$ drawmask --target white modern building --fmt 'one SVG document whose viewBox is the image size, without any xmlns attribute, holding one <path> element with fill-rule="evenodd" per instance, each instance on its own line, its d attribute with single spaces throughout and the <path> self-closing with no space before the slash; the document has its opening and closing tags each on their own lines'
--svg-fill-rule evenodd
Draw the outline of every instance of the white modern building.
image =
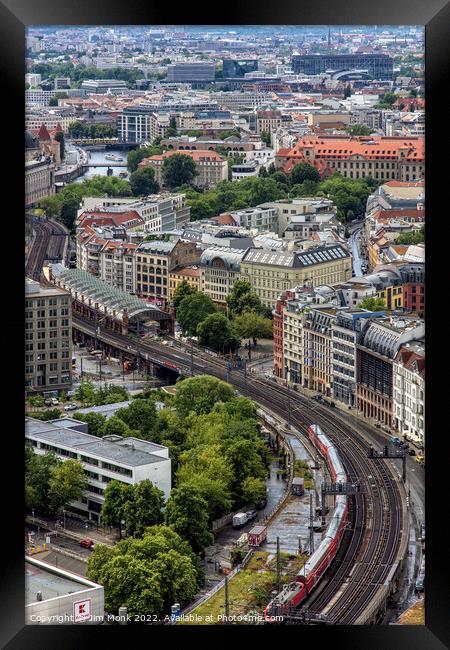
<svg viewBox="0 0 450 650">
<path fill-rule="evenodd" d="M 105 436 L 101 438 L 80 431 L 80 422 L 69 418 L 44 422 L 30 417 L 25 417 L 25 437 L 33 446 L 35 453 L 42 454 L 53 451 L 60 460 L 74 459 L 82 463 L 88 475 L 88 487 L 80 501 L 73 502 L 68 508 L 74 513 L 98 523 L 102 520 L 100 514 L 104 498 L 104 491 L 110 480 L 117 480 L 127 484 L 135 484 L 147 479 L 163 492 L 165 500 L 169 498 L 171 487 L 171 462 L 168 448 L 157 444 L 133 437 L 124 438 L 117 435 Z"/>
</svg>

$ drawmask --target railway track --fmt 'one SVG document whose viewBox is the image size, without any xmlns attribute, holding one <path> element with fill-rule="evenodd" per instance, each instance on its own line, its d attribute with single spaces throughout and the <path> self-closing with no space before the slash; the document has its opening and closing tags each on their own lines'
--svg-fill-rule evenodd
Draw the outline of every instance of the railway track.
<svg viewBox="0 0 450 650">
<path fill-rule="evenodd" d="M 326 613 L 333 624 L 353 624 L 361 621 L 371 602 L 380 590 L 385 589 L 386 580 L 395 567 L 402 533 L 402 504 L 398 482 L 384 462 L 376 459 L 369 461 L 367 457 L 369 442 L 363 434 L 358 421 L 351 421 L 349 417 L 334 411 L 332 417 L 327 406 L 316 404 L 312 407 L 310 399 L 298 393 L 291 394 L 289 399 L 283 388 L 269 381 L 247 376 L 241 371 L 228 372 L 223 361 L 196 349 L 192 364 L 194 374 L 210 373 L 233 384 L 241 394 L 246 395 L 285 419 L 290 400 L 292 424 L 305 434 L 308 426 L 316 421 L 336 445 L 351 481 L 359 480 L 364 487 L 364 492 L 353 497 L 352 528 L 347 531 L 337 559 L 327 582 L 306 605 L 315 612 Z M 160 349 L 156 344 L 141 340 L 140 353 L 150 361 L 155 360 L 175 364 L 183 374 L 190 374 L 191 362 L 189 350 L 175 348 Z M 122 335 L 101 331 L 97 338 L 131 353 L 135 353 L 135 344 Z M 73 325 L 94 336 L 94 326 L 74 315 Z"/>
<path fill-rule="evenodd" d="M 67 261 L 70 233 L 68 229 L 62 224 L 51 220 L 40 219 L 35 217 L 27 218 L 35 234 L 26 259 L 25 272 L 26 276 L 37 281 L 41 281 L 42 269 L 46 261 Z"/>
</svg>

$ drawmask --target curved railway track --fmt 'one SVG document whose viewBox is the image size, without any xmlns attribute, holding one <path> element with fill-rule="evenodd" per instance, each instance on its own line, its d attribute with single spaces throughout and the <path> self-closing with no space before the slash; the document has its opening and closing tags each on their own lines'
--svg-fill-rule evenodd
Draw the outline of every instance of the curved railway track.
<svg viewBox="0 0 450 650">
<path fill-rule="evenodd" d="M 63 224 L 50 220 L 41 219 L 33 216 L 26 217 L 34 232 L 34 238 L 27 255 L 25 267 L 25 276 L 40 282 L 42 273 L 42 269 L 46 261 L 67 261 L 68 250 L 69 246 L 70 232 Z"/>
<path fill-rule="evenodd" d="M 383 588 L 396 563 L 402 533 L 402 503 L 399 485 L 390 468 L 381 460 L 367 460 L 369 441 L 365 442 L 359 422 L 334 411 L 332 417 L 327 406 L 316 404 L 312 406 L 310 399 L 298 393 L 291 392 L 289 399 L 285 389 L 266 380 L 246 377 L 242 371 L 234 370 L 228 374 L 225 363 L 196 348 L 192 366 L 195 375 L 207 372 L 233 384 L 241 394 L 246 395 L 285 419 L 290 403 L 292 424 L 304 434 L 311 423 L 316 421 L 336 445 L 350 479 L 354 481 L 359 480 L 363 487 L 363 492 L 349 498 L 353 502 L 352 528 L 348 530 L 337 556 L 338 562 L 333 563 L 330 574 L 325 575 L 325 583 L 305 606 L 311 611 L 325 613 L 333 624 L 352 624 L 360 622 L 369 605 L 377 594 Z M 153 343 L 141 341 L 140 346 L 141 354 L 150 361 L 155 360 L 177 365 L 178 369 L 185 374 L 190 375 L 190 360 L 189 351 L 176 348 L 161 349 Z M 133 342 L 125 336 L 101 330 L 99 339 L 132 353 L 136 350 Z M 74 315 L 73 322 L 74 326 L 94 335 L 94 326 Z"/>
</svg>

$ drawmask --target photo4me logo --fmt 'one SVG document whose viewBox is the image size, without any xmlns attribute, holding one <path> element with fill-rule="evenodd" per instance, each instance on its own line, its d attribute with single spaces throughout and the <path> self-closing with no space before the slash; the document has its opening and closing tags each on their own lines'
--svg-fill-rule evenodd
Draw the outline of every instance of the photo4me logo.
<svg viewBox="0 0 450 650">
<path fill-rule="evenodd" d="M 74 623 L 80 622 L 92 620 L 92 599 L 84 599 L 86 600 L 75 602 L 73 604 Z"/>
</svg>

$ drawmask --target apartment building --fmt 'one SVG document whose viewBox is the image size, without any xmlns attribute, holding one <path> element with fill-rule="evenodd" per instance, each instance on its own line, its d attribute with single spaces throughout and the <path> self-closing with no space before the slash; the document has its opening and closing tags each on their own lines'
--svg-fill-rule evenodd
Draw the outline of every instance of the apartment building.
<svg viewBox="0 0 450 650">
<path fill-rule="evenodd" d="M 424 137 L 347 136 L 335 135 L 313 136 L 303 136 L 292 149 L 280 149 L 276 155 L 276 166 L 289 173 L 294 166 L 302 162 L 307 162 L 317 168 L 322 175 L 338 172 L 345 177 L 354 179 L 370 177 L 380 181 L 417 181 L 423 179 L 425 171 Z"/>
<path fill-rule="evenodd" d="M 69 510 L 96 523 L 101 523 L 101 509 L 104 502 L 104 494 L 107 484 L 114 479 L 128 485 L 134 485 L 144 480 L 150 480 L 154 486 L 163 491 L 165 501 L 170 496 L 171 484 L 171 462 L 168 448 L 157 444 L 133 437 L 124 438 L 118 435 L 105 436 L 101 438 L 88 434 L 87 427 L 85 432 L 79 430 L 80 422 L 69 418 L 44 422 L 30 417 L 25 417 L 25 437 L 32 445 L 35 453 L 42 455 L 52 451 L 60 460 L 74 459 L 82 463 L 88 478 L 88 486 L 80 500 L 74 501 L 68 506 Z"/>
<path fill-rule="evenodd" d="M 179 285 L 183 282 L 185 282 L 196 291 L 200 291 L 200 281 L 201 271 L 199 265 L 180 265 L 169 271 L 168 278 L 168 302 L 172 302 L 174 293 Z"/>
<path fill-rule="evenodd" d="M 361 414 L 391 428 L 394 424 L 393 397 L 393 362 L 400 347 L 410 341 L 424 337 L 424 322 L 391 317 L 370 323 L 357 346 L 357 358 L 356 362 L 357 372 L 356 407 Z"/>
<path fill-rule="evenodd" d="M 139 168 L 144 168 L 151 165 L 155 172 L 155 180 L 164 187 L 163 166 L 165 160 L 175 154 L 183 154 L 190 157 L 195 162 L 197 174 L 193 181 L 196 186 L 208 189 L 215 188 L 219 181 L 228 180 L 228 165 L 227 161 L 214 151 L 201 150 L 197 151 L 167 151 L 162 154 L 149 157 L 142 160 L 139 164 Z"/>
<path fill-rule="evenodd" d="M 351 262 L 351 256 L 341 244 L 336 245 L 311 247 L 306 251 L 276 252 L 252 248 L 247 251 L 242 260 L 240 273 L 242 279 L 248 280 L 264 305 L 273 309 L 281 292 L 298 285 L 316 286 L 344 281 L 352 277 Z"/>
<path fill-rule="evenodd" d="M 411 341 L 400 348 L 394 360 L 393 367 L 393 384 L 394 388 L 393 403 L 393 425 L 405 438 L 422 447 L 425 443 L 425 341 Z"/>
<path fill-rule="evenodd" d="M 107 241 L 99 251 L 99 278 L 111 285 L 128 293 L 136 293 L 135 253 L 139 244 L 125 242 L 111 241 Z"/>
<path fill-rule="evenodd" d="M 35 391 L 66 390 L 70 388 L 72 382 L 71 371 L 72 345 L 71 316 L 71 298 L 68 292 L 56 287 L 41 287 L 39 283 L 27 278 L 25 284 L 25 387 L 27 392 Z"/>
<path fill-rule="evenodd" d="M 266 202 L 257 206 L 260 209 L 276 209 L 278 217 L 278 224 L 276 231 L 280 236 L 284 236 L 291 239 L 295 237 L 305 238 L 309 238 L 313 230 L 318 226 L 336 222 L 336 210 L 332 200 L 310 197 L 303 198 L 283 199 L 270 202 Z"/>
<path fill-rule="evenodd" d="M 217 246 L 213 246 L 204 250 L 200 258 L 200 290 L 211 298 L 215 303 L 225 308 L 227 304 L 226 299 L 233 287 L 235 281 L 240 278 L 240 272 L 242 260 L 245 255 L 247 250 L 233 249 Z"/>
<path fill-rule="evenodd" d="M 117 213 L 125 211 L 133 211 L 142 217 L 144 223 L 143 228 L 146 233 L 165 232 L 177 229 L 190 222 L 190 208 L 186 203 L 186 194 L 179 194 L 161 193 L 140 199 L 109 197 L 85 197 L 78 212 L 77 219 L 85 212 L 100 212 Z"/>
<path fill-rule="evenodd" d="M 157 138 L 163 138 L 170 125 L 170 114 L 156 111 L 152 106 L 139 105 L 141 106 L 129 106 L 124 108 L 122 112 L 117 118 L 117 123 L 118 137 L 119 141 L 137 143 L 153 142 Z"/>
<path fill-rule="evenodd" d="M 188 265 L 199 264 L 200 252 L 195 242 L 177 241 L 179 242 L 150 241 L 141 243 L 135 251 L 136 269 L 136 294 L 141 298 L 153 302 L 157 302 L 164 306 L 170 301 L 169 281 L 169 272 L 175 268 Z"/>
<path fill-rule="evenodd" d="M 373 319 L 384 317 L 384 312 L 372 312 L 362 309 L 355 308 L 344 311 L 338 311 L 332 325 L 332 365 L 333 399 L 353 407 L 356 403 L 356 345 L 360 340 L 365 329 Z"/>
<path fill-rule="evenodd" d="M 256 131 L 259 135 L 265 132 L 270 134 L 272 143 L 273 141 L 273 136 L 275 132 L 278 128 L 282 126 L 282 115 L 280 111 L 276 110 L 257 110 L 256 125 Z"/>
<path fill-rule="evenodd" d="M 278 232 L 278 211 L 274 208 L 266 208 L 259 206 L 258 207 L 234 211 L 230 213 L 233 219 L 237 225 L 248 230 L 256 230 L 259 232 Z"/>
</svg>

